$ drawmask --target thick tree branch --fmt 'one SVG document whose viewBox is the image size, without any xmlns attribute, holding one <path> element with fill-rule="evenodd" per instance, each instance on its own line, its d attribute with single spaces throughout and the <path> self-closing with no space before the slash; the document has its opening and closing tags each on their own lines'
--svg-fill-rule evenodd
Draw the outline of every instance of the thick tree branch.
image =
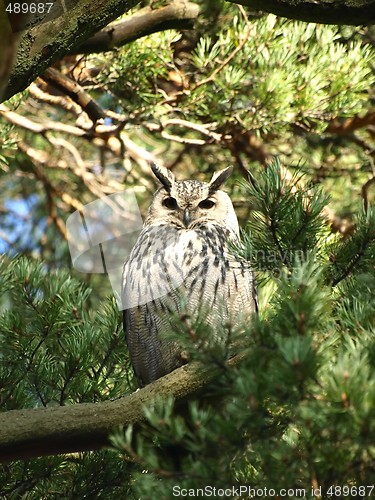
<svg viewBox="0 0 375 500">
<path fill-rule="evenodd" d="M 337 0 L 333 3 L 332 0 L 227 0 L 231 2 L 244 5 L 254 10 L 263 11 L 292 19 L 325 24 L 371 25 L 375 22 L 375 0 Z"/>
<path fill-rule="evenodd" d="M 180 401 L 200 391 L 208 382 L 216 377 L 222 368 L 204 365 L 194 362 L 180 368 L 140 390 L 118 400 L 98 403 L 75 404 L 70 406 L 65 406 L 19 410 L 13 410 L 0 414 L 0 462 L 4 462 L 40 456 L 99 449 L 109 445 L 108 437 L 112 430 L 122 426 L 139 423 L 144 420 L 144 406 L 151 404 L 157 398 L 171 396 Z M 228 366 L 237 365 L 244 357 L 243 353 L 232 358 L 227 362 Z"/>
<path fill-rule="evenodd" d="M 193 27 L 193 21 L 198 17 L 199 11 L 199 5 L 183 0 L 177 0 L 167 6 L 154 10 L 149 7 L 142 9 L 137 13 L 127 19 L 120 22 L 111 24 L 69 52 L 71 54 L 85 54 L 109 51 L 152 33 L 169 29 L 189 29 Z"/>
<path fill-rule="evenodd" d="M 67 12 L 60 9 L 58 13 L 54 10 L 59 8 L 61 2 L 56 2 L 50 13 L 44 18 L 23 32 L 18 48 L 15 66 L 11 73 L 8 85 L 4 93 L 3 100 L 8 99 L 15 94 L 23 90 L 34 80 L 56 61 L 66 55 L 73 47 L 78 45 L 135 5 L 137 0 L 89 0 L 78 0 L 71 5 Z"/>
<path fill-rule="evenodd" d="M 17 54 L 16 63 L 11 73 L 9 83 L 4 94 L 3 101 L 23 90 L 34 80 L 56 61 L 68 54 L 80 54 L 106 51 L 122 45 L 138 38 L 157 31 L 174 28 L 186 29 L 192 27 L 192 21 L 198 17 L 199 11 L 198 5 L 184 0 L 178 0 L 162 8 L 153 10 L 149 8 L 143 9 L 138 13 L 119 23 L 109 26 L 102 31 L 98 31 L 135 5 L 138 0 L 97 0 L 93 2 L 89 0 L 79 0 L 70 6 L 67 12 L 54 12 L 55 5 L 49 15 L 23 32 Z"/>
<path fill-rule="evenodd" d="M 2 97 L 15 56 L 19 39 L 19 34 L 13 32 L 5 11 L 5 3 L 1 1 L 0 8 L 0 99 Z"/>
</svg>

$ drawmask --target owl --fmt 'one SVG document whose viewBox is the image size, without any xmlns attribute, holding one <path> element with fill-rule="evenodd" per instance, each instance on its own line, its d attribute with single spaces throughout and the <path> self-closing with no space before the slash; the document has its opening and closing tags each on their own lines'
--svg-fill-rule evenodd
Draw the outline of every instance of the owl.
<svg viewBox="0 0 375 500">
<path fill-rule="evenodd" d="M 142 231 L 123 268 L 122 285 L 123 325 L 131 362 L 138 382 L 141 388 L 186 363 L 186 359 L 178 342 L 166 339 L 163 333 L 175 329 L 176 314 L 182 311 L 194 318 L 203 308 L 206 313 L 205 322 L 215 332 L 215 325 L 224 324 L 229 321 L 234 325 L 258 310 L 255 276 L 247 262 L 234 256 L 228 249 L 228 242 L 238 240 L 239 228 L 237 219 L 230 197 L 219 189 L 232 172 L 231 166 L 214 174 L 209 183 L 192 180 L 177 180 L 172 172 L 166 168 L 152 163 L 150 168 L 162 185 L 154 194 Z"/>
</svg>

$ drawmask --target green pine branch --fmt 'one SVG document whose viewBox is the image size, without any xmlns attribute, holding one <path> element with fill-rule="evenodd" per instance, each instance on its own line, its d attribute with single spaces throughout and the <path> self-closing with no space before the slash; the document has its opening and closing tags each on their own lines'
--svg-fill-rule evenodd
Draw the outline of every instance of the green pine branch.
<svg viewBox="0 0 375 500">
<path fill-rule="evenodd" d="M 355 272 L 373 270 L 375 258 L 375 212 L 373 208 L 369 208 L 368 213 L 362 212 L 357 218 L 357 222 L 355 230 L 346 240 L 333 244 L 329 250 L 331 264 L 327 271 L 327 279 L 331 280 L 332 286 L 336 286 Z"/>
<path fill-rule="evenodd" d="M 328 198 L 319 187 L 302 186 L 303 176 L 298 170 L 291 179 L 287 179 L 286 172 L 282 170 L 280 160 L 276 158 L 260 174 L 259 179 L 241 184 L 254 208 L 252 216 L 246 229 L 243 233 L 243 243 L 236 248 L 240 255 L 249 260 L 257 270 L 273 272 L 278 272 L 284 268 L 292 269 L 298 260 L 306 259 L 309 252 L 316 251 L 317 245 L 325 231 L 325 222 L 321 214 L 324 207 L 328 203 Z"/>
</svg>

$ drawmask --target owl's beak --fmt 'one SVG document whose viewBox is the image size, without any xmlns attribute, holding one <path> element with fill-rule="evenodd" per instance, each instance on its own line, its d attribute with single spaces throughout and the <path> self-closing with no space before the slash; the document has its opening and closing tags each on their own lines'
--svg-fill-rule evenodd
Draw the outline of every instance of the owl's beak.
<svg viewBox="0 0 375 500">
<path fill-rule="evenodd" d="M 183 213 L 183 217 L 182 219 L 183 223 L 186 228 L 188 227 L 191 221 L 191 216 L 190 212 L 188 208 L 186 208 Z"/>
</svg>

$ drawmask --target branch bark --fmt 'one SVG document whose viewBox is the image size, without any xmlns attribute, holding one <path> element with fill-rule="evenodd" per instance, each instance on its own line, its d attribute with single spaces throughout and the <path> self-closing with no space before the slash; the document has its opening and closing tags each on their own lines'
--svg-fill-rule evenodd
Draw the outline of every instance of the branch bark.
<svg viewBox="0 0 375 500">
<path fill-rule="evenodd" d="M 17 51 L 16 62 L 11 73 L 8 85 L 3 96 L 3 100 L 7 100 L 12 96 L 23 90 L 34 80 L 56 61 L 66 55 L 73 47 L 78 45 L 135 5 L 137 0 L 88 0 L 79 0 L 71 3 L 71 5 L 67 11 L 61 10 L 60 2 L 56 2 L 47 17 L 34 20 L 35 24 L 23 32 Z"/>
<path fill-rule="evenodd" d="M 282 17 L 310 22 L 326 24 L 368 25 L 375 24 L 375 0 L 337 0 L 333 3 L 332 0 L 227 0 L 233 3 L 241 4 L 254 10 L 272 13 Z"/>
<path fill-rule="evenodd" d="M 351 133 L 361 128 L 375 125 L 375 109 L 369 109 L 369 111 L 363 116 L 354 115 L 353 117 L 347 118 L 343 120 L 337 119 L 337 118 L 329 122 L 325 132 L 342 135 L 346 135 Z"/>
<path fill-rule="evenodd" d="M 207 366 L 194 362 L 182 367 L 136 392 L 115 401 L 96 403 L 75 404 L 70 406 L 64 406 L 19 410 L 13 410 L 0 414 L 0 462 L 8 462 L 13 460 L 26 459 L 33 457 L 99 449 L 109 445 L 108 435 L 119 426 L 127 426 L 131 424 L 138 424 L 144 421 L 144 406 L 151 404 L 157 398 L 171 396 L 180 401 L 199 392 L 208 382 L 216 377 L 222 368 Z M 244 357 L 243 353 L 232 358 L 227 362 L 227 366 L 237 365 Z"/>
<path fill-rule="evenodd" d="M 183 0 L 177 0 L 167 6 L 154 10 L 149 7 L 142 9 L 130 18 L 120 22 L 111 24 L 69 52 L 71 54 L 86 54 L 109 51 L 115 48 L 120 47 L 137 39 L 155 32 L 170 29 L 191 29 L 193 26 L 193 21 L 198 18 L 199 10 L 199 5 Z"/>
<path fill-rule="evenodd" d="M 17 41 L 17 36 L 13 34 L 7 21 L 4 12 L 0 12 L 0 28 L 2 35 L 0 38 L 0 95 L 1 98 L 7 80 L 10 69 L 11 68 L 16 50 L 18 39 Z"/>
<path fill-rule="evenodd" d="M 23 90 L 52 64 L 68 54 L 84 54 L 111 50 L 148 34 L 161 30 L 174 28 L 186 29 L 192 27 L 192 21 L 198 17 L 199 11 L 199 6 L 186 0 L 177 0 L 162 8 L 153 10 L 149 8 L 143 9 L 138 13 L 128 19 L 110 26 L 100 31 L 112 21 L 135 5 L 137 0 L 78 0 L 72 4 L 66 12 L 61 10 L 59 2 L 55 3 L 50 13 L 44 19 L 35 20 L 33 25 L 25 30 L 22 34 L 17 53 L 15 66 L 11 72 L 8 85 L 5 90 L 2 100 L 6 100 L 15 94 Z M 9 57 L 5 61 L 10 65 Z M 9 32 L 10 28 L 9 21 L 7 25 Z M 4 23 L 7 18 L 4 13 Z"/>
<path fill-rule="evenodd" d="M 83 90 L 83 88 L 77 83 L 53 68 L 48 68 L 42 76 L 41 78 L 46 82 L 52 85 L 69 97 L 81 107 L 83 111 L 85 111 L 94 124 L 98 120 L 105 117 L 105 113 L 89 94 Z"/>
</svg>

